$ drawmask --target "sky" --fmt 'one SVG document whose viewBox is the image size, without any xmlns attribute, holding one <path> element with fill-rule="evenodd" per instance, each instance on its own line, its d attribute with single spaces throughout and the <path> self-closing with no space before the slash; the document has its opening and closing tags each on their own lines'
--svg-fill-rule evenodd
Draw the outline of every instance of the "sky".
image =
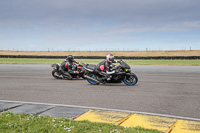
<svg viewBox="0 0 200 133">
<path fill-rule="evenodd" d="M 80 51 L 84 50 L 94 51 L 123 50 L 139 51 L 144 50 L 200 50 L 200 0 L 55 0 L 0 0 L 0 50 L 34 50 L 41 51 L 54 50 L 52 51 L 61 50 Z"/>
</svg>

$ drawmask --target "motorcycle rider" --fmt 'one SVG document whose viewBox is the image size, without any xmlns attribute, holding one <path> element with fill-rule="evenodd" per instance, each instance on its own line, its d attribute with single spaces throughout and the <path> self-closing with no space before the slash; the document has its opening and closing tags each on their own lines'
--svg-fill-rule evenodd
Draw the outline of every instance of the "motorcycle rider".
<svg viewBox="0 0 200 133">
<path fill-rule="evenodd" d="M 72 80 L 70 79 L 74 79 L 73 78 L 71 74 L 78 73 L 78 71 L 72 69 L 73 62 L 79 64 L 80 64 L 80 63 L 74 60 L 74 56 L 72 55 L 68 55 L 66 59 L 61 63 L 61 72 L 62 72 L 64 76 L 63 77 Z"/>
<path fill-rule="evenodd" d="M 111 69 L 112 67 L 112 63 L 120 63 L 120 61 L 115 61 L 114 59 L 114 55 L 110 54 L 109 53 L 106 57 L 106 59 L 98 64 L 97 65 L 97 70 L 101 72 L 99 73 L 105 76 L 105 79 L 110 80 L 111 80 L 112 76 L 110 75 L 112 74 L 116 71 L 112 71 Z"/>
</svg>

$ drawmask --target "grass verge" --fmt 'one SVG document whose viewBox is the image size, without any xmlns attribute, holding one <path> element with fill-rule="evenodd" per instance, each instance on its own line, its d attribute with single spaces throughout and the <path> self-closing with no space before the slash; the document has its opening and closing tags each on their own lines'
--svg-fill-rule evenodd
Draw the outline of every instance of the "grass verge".
<svg viewBox="0 0 200 133">
<path fill-rule="evenodd" d="M 50 133 L 61 133 L 65 132 L 80 133 L 108 133 L 160 133 L 159 131 L 150 129 L 146 129 L 139 127 L 133 128 L 129 128 L 118 126 L 112 124 L 100 123 L 94 123 L 87 121 L 76 121 L 64 118 L 56 118 L 47 116 L 43 117 L 37 116 L 38 115 L 18 114 L 14 114 L 10 112 L 3 112 L 5 113 L 0 113 L 0 132 L 5 133 L 18 132 L 37 133 L 35 132 Z"/>
<path fill-rule="evenodd" d="M 125 60 L 128 64 L 133 65 L 169 65 L 186 66 L 200 66 L 200 60 Z M 33 58 L 0 58 L 0 64 L 47 64 L 60 63 L 65 59 L 43 59 L 37 58 L 39 59 Z M 102 61 L 104 60 L 102 59 L 78 59 L 76 60 L 83 63 L 92 64 L 97 64 Z"/>
</svg>

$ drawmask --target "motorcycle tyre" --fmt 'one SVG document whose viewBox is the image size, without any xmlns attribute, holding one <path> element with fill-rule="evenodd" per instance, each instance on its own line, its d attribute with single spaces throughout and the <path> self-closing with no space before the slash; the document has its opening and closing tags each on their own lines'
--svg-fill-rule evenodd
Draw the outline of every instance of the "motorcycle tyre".
<svg viewBox="0 0 200 133">
<path fill-rule="evenodd" d="M 123 81 L 126 85 L 131 86 L 135 85 L 135 83 L 136 85 L 138 81 L 138 77 L 133 73 L 131 73 L 131 77 L 134 77 L 135 80 L 132 82 L 127 82 L 126 77 L 123 79 Z"/>
<path fill-rule="evenodd" d="M 52 72 L 52 76 L 56 79 L 62 79 L 62 78 L 55 75 L 56 72 L 57 74 L 57 70 L 53 70 Z"/>
<path fill-rule="evenodd" d="M 93 85 L 98 85 L 100 84 L 96 82 L 89 79 L 87 79 L 88 82 Z M 88 76 L 92 77 L 96 77 L 96 75 L 91 73 L 92 74 L 88 74 Z"/>
</svg>

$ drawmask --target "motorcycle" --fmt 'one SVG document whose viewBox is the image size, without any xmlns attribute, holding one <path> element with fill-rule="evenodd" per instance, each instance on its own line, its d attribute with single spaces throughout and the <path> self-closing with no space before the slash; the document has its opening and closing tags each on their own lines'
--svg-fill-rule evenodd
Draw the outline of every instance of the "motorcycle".
<svg viewBox="0 0 200 133">
<path fill-rule="evenodd" d="M 81 64 L 76 64 L 78 65 L 74 64 L 72 66 L 72 71 L 76 71 L 78 73 L 74 73 L 72 74 L 70 73 L 72 77 L 74 78 L 78 78 L 83 77 L 81 78 L 85 79 L 84 76 L 85 70 L 83 66 L 85 66 L 85 64 L 83 63 L 79 63 Z M 56 64 L 52 64 L 51 67 L 53 68 L 52 72 L 52 76 L 56 79 L 64 79 L 66 75 L 64 76 L 61 70 L 61 67 L 59 63 L 54 63 Z"/>
<path fill-rule="evenodd" d="M 112 71 L 107 73 L 112 75 L 112 76 L 111 80 L 106 80 L 108 79 L 104 76 L 106 75 L 105 72 L 101 72 L 97 70 L 96 65 L 92 65 L 88 64 L 83 68 L 86 70 L 86 74 L 85 72 L 84 76 L 90 84 L 95 85 L 97 85 L 101 83 L 103 84 L 106 83 L 119 83 L 123 82 L 127 85 L 131 86 L 136 84 L 138 82 L 138 78 L 135 74 L 131 72 L 131 68 L 125 61 L 121 60 L 120 63 L 120 65 L 112 65 L 110 70 Z"/>
</svg>

